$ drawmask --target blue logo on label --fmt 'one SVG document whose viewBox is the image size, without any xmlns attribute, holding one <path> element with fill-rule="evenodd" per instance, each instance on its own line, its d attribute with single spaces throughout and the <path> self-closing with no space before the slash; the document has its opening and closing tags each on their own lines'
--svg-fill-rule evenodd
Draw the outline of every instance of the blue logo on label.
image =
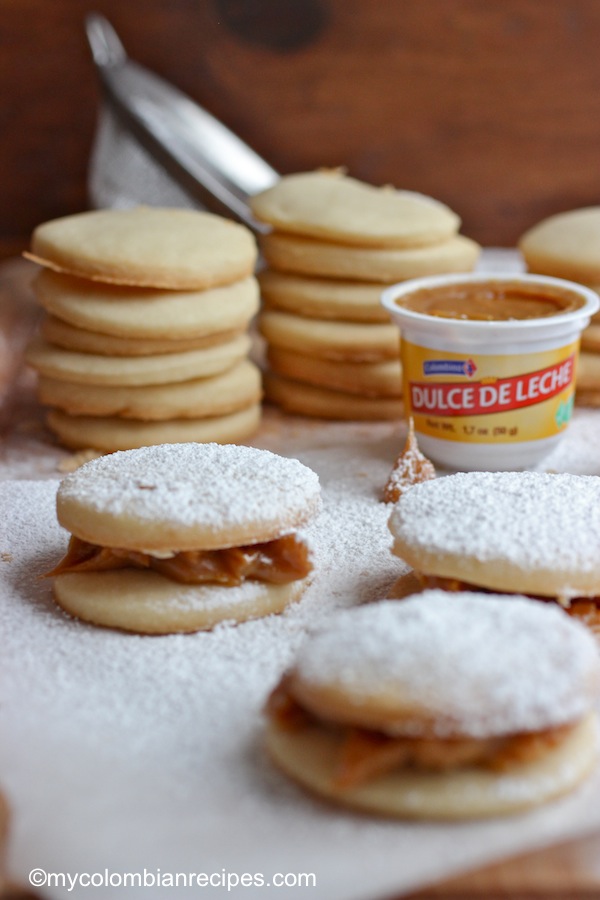
<svg viewBox="0 0 600 900">
<path fill-rule="evenodd" d="M 425 361 L 423 364 L 424 375 L 460 375 L 471 376 L 476 372 L 477 368 L 473 360 L 435 360 Z"/>
</svg>

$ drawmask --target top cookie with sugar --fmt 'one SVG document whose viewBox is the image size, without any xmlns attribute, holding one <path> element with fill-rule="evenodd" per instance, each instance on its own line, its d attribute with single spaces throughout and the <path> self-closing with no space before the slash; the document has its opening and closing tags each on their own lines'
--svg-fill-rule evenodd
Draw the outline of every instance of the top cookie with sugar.
<svg viewBox="0 0 600 900">
<path fill-rule="evenodd" d="M 524 598 L 472 593 L 449 593 L 435 589 L 401 601 L 387 600 L 334 614 L 323 628 L 306 639 L 285 681 L 290 694 L 306 709 L 321 719 L 406 736 L 485 738 L 546 730 L 577 721 L 594 706 L 600 671 L 596 643 L 584 626 L 568 617 L 559 607 Z"/>
<path fill-rule="evenodd" d="M 321 238 L 339 243 L 367 247 L 416 247 L 443 242 L 456 234 L 460 226 L 460 219 L 454 212 L 442 203 L 430 197 L 409 191 L 397 190 L 390 186 L 375 187 L 347 176 L 339 170 L 321 170 L 285 176 L 274 186 L 252 198 L 250 202 L 254 216 L 284 232 Z"/>
<path fill-rule="evenodd" d="M 62 481 L 57 494 L 57 513 L 60 524 L 80 539 L 102 546 L 161 552 L 218 549 L 268 541 L 290 533 L 306 523 L 320 509 L 320 488 L 317 474 L 296 460 L 282 457 L 268 451 L 244 446 L 188 443 L 159 445 L 114 453 L 86 463 Z"/>
<path fill-rule="evenodd" d="M 394 538 L 394 552 L 417 570 L 427 575 L 455 579 L 494 590 L 568 599 L 581 596 L 597 596 L 600 592 L 600 477 L 526 472 L 470 472 L 455 474 L 414 486 L 402 496 L 391 512 L 389 526 Z"/>
<path fill-rule="evenodd" d="M 184 209 L 138 207 L 130 210 L 96 210 L 59 218 L 40 225 L 33 231 L 30 258 L 54 270 L 108 283 L 178 290 L 205 289 L 239 280 L 253 273 L 257 252 L 254 237 L 246 227 L 210 213 Z"/>
</svg>

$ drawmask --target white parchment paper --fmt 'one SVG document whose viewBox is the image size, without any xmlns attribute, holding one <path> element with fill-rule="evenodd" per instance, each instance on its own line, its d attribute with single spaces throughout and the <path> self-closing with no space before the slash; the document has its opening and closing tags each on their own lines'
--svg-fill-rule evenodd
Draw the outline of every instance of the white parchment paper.
<svg viewBox="0 0 600 900">
<path fill-rule="evenodd" d="M 273 769 L 261 746 L 263 704 L 306 631 L 337 607 L 375 600 L 403 570 L 403 564 L 390 555 L 386 508 L 377 498 L 401 435 L 393 426 L 292 427 L 286 439 L 273 421 L 262 442 L 282 451 L 291 451 L 320 473 L 326 503 L 322 517 L 310 530 L 317 554 L 317 576 L 302 600 L 283 615 L 237 626 L 226 624 L 207 634 L 143 637 L 95 628 L 67 618 L 53 604 L 49 582 L 38 578 L 61 554 L 67 539 L 56 523 L 54 510 L 55 480 L 6 481 L 0 485 L 0 621 L 3 635 L 0 665 L 0 780 L 15 812 L 11 859 L 13 873 L 23 879 L 36 866 L 53 873 L 148 873 L 157 878 L 173 873 L 260 874 L 267 883 L 277 873 L 314 874 L 317 886 L 292 889 L 315 897 L 366 900 L 398 893 L 486 861 L 563 838 L 587 833 L 600 826 L 600 771 L 572 795 L 527 814 L 477 823 L 435 824 L 392 822 L 359 815 L 314 800 Z M 266 887 L 254 885 L 227 892 L 225 888 L 95 887 L 94 897 L 204 895 L 262 896 Z M 581 413 L 577 416 L 561 459 L 579 471 L 593 461 L 587 433 L 600 427 L 598 415 Z M 52 897 L 83 896 L 60 887 L 47 893 Z M 562 468 L 558 452 L 551 467 Z"/>
</svg>

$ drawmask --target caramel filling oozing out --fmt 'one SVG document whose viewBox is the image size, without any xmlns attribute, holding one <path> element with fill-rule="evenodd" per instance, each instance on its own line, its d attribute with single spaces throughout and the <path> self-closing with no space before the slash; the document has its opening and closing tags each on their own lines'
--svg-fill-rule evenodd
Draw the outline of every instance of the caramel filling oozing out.
<svg viewBox="0 0 600 900">
<path fill-rule="evenodd" d="M 185 584 L 214 583 L 229 586 L 239 585 L 247 579 L 277 584 L 289 583 L 306 577 L 312 569 L 308 546 L 295 535 L 287 535 L 276 540 L 239 547 L 204 551 L 200 550 L 180 552 L 169 558 L 158 558 L 144 552 L 99 546 L 72 536 L 65 557 L 47 576 L 51 577 L 68 573 L 96 572 L 128 568 L 151 569 L 174 581 Z"/>
<path fill-rule="evenodd" d="M 564 739 L 574 726 L 570 724 L 542 731 L 479 739 L 467 737 L 452 738 L 391 736 L 377 731 L 322 722 L 302 707 L 289 693 L 284 680 L 272 693 L 266 711 L 279 727 L 289 730 L 299 730 L 316 726 L 335 731 L 339 736 L 339 745 L 332 783 L 337 789 L 344 790 L 369 782 L 396 769 L 411 767 L 424 771 L 447 771 L 462 767 L 480 767 L 500 772 L 516 764 L 529 762 L 541 757 Z"/>
<path fill-rule="evenodd" d="M 594 597 L 573 598 L 567 607 L 563 607 L 568 614 L 581 620 L 593 631 L 600 634 L 600 596 Z M 423 588 L 431 589 L 438 588 L 449 592 L 474 591 L 485 593 L 505 593 L 510 596 L 507 592 L 494 589 L 484 588 L 458 579 L 426 575 L 422 573 L 414 572 Z M 548 602 L 557 602 L 557 598 L 547 596 L 526 594 L 532 599 Z"/>
</svg>

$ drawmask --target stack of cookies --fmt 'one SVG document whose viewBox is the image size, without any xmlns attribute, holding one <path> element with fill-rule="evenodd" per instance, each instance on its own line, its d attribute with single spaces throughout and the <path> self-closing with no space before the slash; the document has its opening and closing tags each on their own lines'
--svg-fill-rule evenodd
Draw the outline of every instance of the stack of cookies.
<svg viewBox="0 0 600 900">
<path fill-rule="evenodd" d="M 559 213 L 541 221 L 526 232 L 518 242 L 529 272 L 563 278 L 581 283 L 600 293 L 600 207 L 596 206 Z M 600 313 L 596 313 L 588 327 L 582 334 L 577 376 L 576 401 L 582 405 L 600 407 Z"/>
<path fill-rule="evenodd" d="M 256 245 L 250 230 L 217 216 L 189 210 L 142 208 L 130 210 L 101 210 L 66 217 L 42 224 L 34 231 L 29 257 L 44 267 L 35 280 L 36 296 L 46 312 L 40 337 L 29 347 L 28 361 L 39 373 L 39 399 L 51 408 L 47 424 L 65 446 L 76 449 L 89 448 L 108 452 L 168 442 L 237 442 L 254 433 L 260 421 L 261 378 L 259 370 L 248 358 L 250 343 L 247 328 L 258 307 L 258 286 L 253 274 L 256 258 Z"/>
<path fill-rule="evenodd" d="M 458 234 L 460 218 L 442 203 L 425 196 L 388 187 L 376 188 L 346 176 L 340 169 L 284 176 L 276 186 L 252 198 L 251 207 L 257 219 L 273 227 L 263 239 L 262 250 L 268 268 L 259 277 L 264 306 L 259 325 L 267 344 L 268 371 L 265 377 L 265 396 L 290 412 L 333 419 L 396 419 L 401 413 L 401 374 L 397 330 L 380 304 L 381 291 L 388 285 L 413 277 L 473 270 L 481 249 L 475 242 Z"/>
</svg>

